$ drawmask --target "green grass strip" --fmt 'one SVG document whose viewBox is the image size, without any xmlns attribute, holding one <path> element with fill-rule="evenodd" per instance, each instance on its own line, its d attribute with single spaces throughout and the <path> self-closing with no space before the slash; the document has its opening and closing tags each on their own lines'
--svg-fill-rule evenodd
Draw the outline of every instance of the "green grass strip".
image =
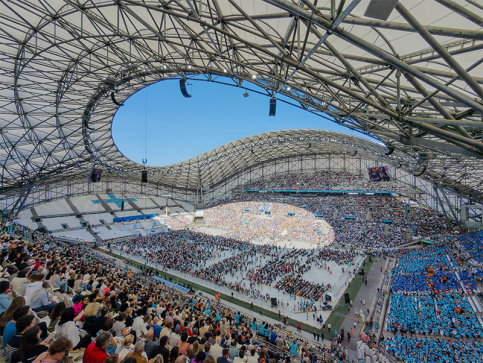
<svg viewBox="0 0 483 363">
<path fill-rule="evenodd" d="M 174 275 L 150 266 L 147 267 L 159 272 L 158 277 L 168 280 L 172 278 L 177 284 L 186 286 L 191 285 L 194 290 L 198 290 L 212 295 L 219 294 L 222 300 L 226 301 L 255 312 L 259 313 L 261 308 L 263 315 L 278 321 L 281 321 L 277 313 L 254 304 L 254 308 L 250 310 L 250 304 L 245 301 L 217 291 L 207 287 Z M 332 328 L 331 333 L 325 332 L 325 339 L 333 340 L 333 329 L 338 330 L 344 319 L 345 318 L 332 313 L 336 311 L 344 315 L 348 312 L 348 307 L 341 299 L 336 307 L 329 316 L 325 324 L 331 323 Z M 141 269 L 146 265 L 98 247 L 97 250 L 121 260 L 125 260 L 127 264 L 136 268 Z M 362 276 L 356 275 L 351 282 L 345 292 L 349 292 L 351 299 L 355 298 L 362 283 Z M 288 325 L 295 327 L 300 323 L 302 330 L 312 334 L 317 328 L 298 320 L 292 318 L 288 318 Z M 366 263 L 364 269 L 366 275 L 372 264 L 366 257 Z"/>
</svg>

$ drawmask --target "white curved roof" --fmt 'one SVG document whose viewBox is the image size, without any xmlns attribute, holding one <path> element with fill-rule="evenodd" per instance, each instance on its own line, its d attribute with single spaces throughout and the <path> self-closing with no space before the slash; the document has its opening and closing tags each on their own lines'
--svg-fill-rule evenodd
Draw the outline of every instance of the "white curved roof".
<svg viewBox="0 0 483 363">
<path fill-rule="evenodd" d="M 16 188 L 23 182 L 51 181 L 82 173 L 96 165 L 121 173 L 137 173 L 142 167 L 128 160 L 119 152 L 112 139 L 111 122 L 117 107 L 110 95 L 119 103 L 141 88 L 167 78 L 204 77 L 215 80 L 221 76 L 229 77 L 238 86 L 250 87 L 250 82 L 264 88 L 269 96 L 287 98 L 311 112 L 328 115 L 336 122 L 381 140 L 389 149 L 393 147 L 411 164 L 417 163 L 440 177 L 451 188 L 467 195 L 481 195 L 476 189 L 483 181 L 481 159 L 483 155 L 482 131 L 483 35 L 482 4 L 474 0 L 400 0 L 386 22 L 363 16 L 370 0 L 301 1 L 275 0 L 262 1 L 220 0 L 89 0 L 12 0 L 0 2 L 0 120 L 2 183 L 3 187 Z M 181 170 L 187 162 L 149 171 L 160 176 L 158 180 L 162 184 L 181 183 L 195 184 L 194 176 L 173 180 L 166 171 Z M 229 175 L 231 168 L 220 172 L 198 162 L 198 167 L 208 179 L 217 180 L 218 174 Z"/>
</svg>

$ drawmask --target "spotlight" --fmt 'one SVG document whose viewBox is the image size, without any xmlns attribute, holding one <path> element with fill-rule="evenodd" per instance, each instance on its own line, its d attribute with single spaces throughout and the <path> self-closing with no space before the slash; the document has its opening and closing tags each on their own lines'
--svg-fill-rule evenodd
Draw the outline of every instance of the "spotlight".
<svg viewBox="0 0 483 363">
<path fill-rule="evenodd" d="M 257 77 L 258 76 L 254 74 L 253 76 L 252 74 L 252 79 L 256 79 Z"/>
<path fill-rule="evenodd" d="M 290 91 L 291 89 L 292 88 L 288 86 L 286 89 L 288 90 L 286 91 Z"/>
</svg>

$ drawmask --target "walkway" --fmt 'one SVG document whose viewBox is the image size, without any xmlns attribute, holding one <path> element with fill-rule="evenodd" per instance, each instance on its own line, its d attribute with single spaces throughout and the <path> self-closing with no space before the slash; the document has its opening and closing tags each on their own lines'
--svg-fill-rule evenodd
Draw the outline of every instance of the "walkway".
<svg viewBox="0 0 483 363">
<path fill-rule="evenodd" d="M 345 318 L 341 325 L 341 329 L 344 329 L 346 335 L 353 327 L 354 331 L 354 335 L 348 343 L 346 336 L 343 345 L 348 348 L 351 359 L 357 360 L 356 353 L 357 349 L 356 344 L 359 339 L 361 332 L 366 329 L 366 325 L 355 315 L 356 308 L 359 309 L 363 308 L 366 321 L 370 319 L 372 311 L 368 315 L 367 309 L 371 310 L 375 302 L 380 287 L 382 282 L 382 278 L 381 267 L 384 271 L 387 261 L 385 258 L 375 258 L 367 276 L 367 284 L 362 285 L 356 297 L 353 301 L 353 305 L 349 312 L 345 316 Z M 354 323 L 356 324 L 354 328 Z"/>
</svg>

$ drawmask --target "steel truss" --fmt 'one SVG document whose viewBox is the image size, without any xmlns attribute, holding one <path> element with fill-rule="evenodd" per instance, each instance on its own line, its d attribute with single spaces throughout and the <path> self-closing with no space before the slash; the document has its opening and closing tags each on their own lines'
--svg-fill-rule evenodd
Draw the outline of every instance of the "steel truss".
<svg viewBox="0 0 483 363">
<path fill-rule="evenodd" d="M 111 123 L 118 106 L 110 101 L 113 94 L 120 104 L 139 89 L 164 79 L 181 78 L 228 82 L 240 87 L 260 86 L 268 96 L 287 100 L 302 108 L 379 140 L 385 147 L 365 145 L 376 157 L 395 149 L 387 160 L 411 174 L 422 174 L 421 178 L 468 199 L 482 201 L 483 168 L 482 115 L 482 59 L 483 38 L 481 8 L 474 1 L 424 0 L 408 11 L 407 0 L 400 0 L 387 22 L 366 18 L 360 0 L 304 1 L 270 0 L 248 4 L 240 0 L 175 0 L 171 1 L 157 0 L 0 0 L 0 133 L 3 194 L 22 196 L 26 186 L 32 186 L 29 195 L 38 193 L 34 188 L 71 180 L 80 184 L 94 165 L 109 170 L 114 178 L 139 178 L 142 167 L 124 157 L 112 140 Z M 305 141 L 290 142 L 290 137 L 323 138 L 318 130 L 282 134 L 263 134 L 222 146 L 214 151 L 172 166 L 148 169 L 151 187 L 158 185 L 194 192 L 204 185 L 216 185 L 254 165 L 297 154 L 319 154 L 322 147 L 307 150 Z M 334 137 L 352 145 L 363 144 L 358 138 L 349 140 L 347 134 Z M 27 206 L 31 202 L 27 199 L 16 204 Z M 346 152 L 361 152 L 356 146 Z"/>
</svg>

